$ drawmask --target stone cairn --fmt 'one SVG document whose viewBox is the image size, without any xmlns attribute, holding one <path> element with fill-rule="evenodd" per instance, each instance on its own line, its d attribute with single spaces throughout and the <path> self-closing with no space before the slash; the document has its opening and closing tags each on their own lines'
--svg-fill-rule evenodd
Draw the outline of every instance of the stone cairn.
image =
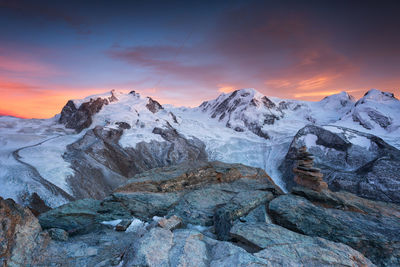
<svg viewBox="0 0 400 267">
<path fill-rule="evenodd" d="M 297 160 L 297 164 L 293 171 L 295 175 L 294 180 L 296 183 L 307 188 L 309 188 L 315 191 L 321 192 L 323 190 L 328 188 L 327 183 L 323 181 L 323 175 L 320 171 L 322 170 L 313 167 L 313 162 L 314 158 L 311 153 L 307 152 L 306 148 L 307 147 L 303 146 L 298 150 L 296 160 Z"/>
</svg>

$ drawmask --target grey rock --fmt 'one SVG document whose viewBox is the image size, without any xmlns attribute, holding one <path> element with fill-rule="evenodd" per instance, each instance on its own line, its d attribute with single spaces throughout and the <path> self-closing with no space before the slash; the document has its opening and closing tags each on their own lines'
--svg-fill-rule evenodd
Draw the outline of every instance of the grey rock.
<svg viewBox="0 0 400 267">
<path fill-rule="evenodd" d="M 240 218 L 239 220 L 242 222 L 257 223 L 255 222 L 268 223 L 272 223 L 271 219 L 267 212 L 266 213 L 266 208 L 265 204 L 259 206 L 250 212 L 245 216 Z"/>
<path fill-rule="evenodd" d="M 153 228 L 142 238 L 138 241 L 133 244 L 133 246 L 129 250 L 126 258 L 124 258 L 124 266 L 169 266 L 169 252 L 173 245 L 173 234 L 171 231 L 161 228 Z"/>
<path fill-rule="evenodd" d="M 101 224 L 102 221 L 107 221 L 124 218 L 128 219 L 132 217 L 130 213 L 120 203 L 110 202 L 102 202 L 98 200 L 88 199 L 82 199 L 66 204 L 42 214 L 39 217 L 39 222 L 43 229 L 58 228 L 65 230 L 71 235 L 82 234 L 97 230 L 103 227 Z"/>
<path fill-rule="evenodd" d="M 325 192 L 319 193 L 309 190 L 297 190 L 298 194 L 304 194 L 308 199 L 294 195 L 284 195 L 274 199 L 269 204 L 269 212 L 274 222 L 284 227 L 302 234 L 321 237 L 336 242 L 341 242 L 357 250 L 366 256 L 374 263 L 380 266 L 396 266 L 400 264 L 400 235 L 400 208 L 393 204 L 389 204 L 363 199 L 349 193 L 341 193 Z"/>
<path fill-rule="evenodd" d="M 122 257 L 129 247 L 131 243 L 138 239 L 136 233 L 118 232 L 104 228 L 103 230 L 83 235 L 73 236 L 66 241 L 61 242 L 52 240 L 46 248 L 38 252 L 32 262 L 32 266 L 74 267 L 77 266 L 90 266 L 103 267 L 116 266 L 121 263 Z"/>
<path fill-rule="evenodd" d="M 51 228 L 46 231 L 48 232 L 50 237 L 54 240 L 61 241 L 67 241 L 69 237 L 68 232 L 65 231 L 65 230 L 57 228 Z"/>
<path fill-rule="evenodd" d="M 270 226 L 263 232 L 265 224 L 249 225 L 245 233 L 250 233 L 253 227 L 257 228 L 262 235 L 259 240 L 271 238 L 271 244 L 265 249 L 253 254 L 240 247 L 228 242 L 214 240 L 194 230 L 181 229 L 171 232 L 161 228 L 154 228 L 137 241 L 133 243 L 123 258 L 124 266 L 222 266 L 374 266 L 371 262 L 358 252 L 345 245 L 318 238 L 313 238 L 300 235 L 278 226 Z M 281 236 L 286 234 L 290 235 L 290 237 Z M 272 239 L 278 239 L 275 243 Z"/>
<path fill-rule="evenodd" d="M 295 184 L 292 171 L 295 164 L 296 153 L 301 146 L 306 145 L 305 137 L 309 135 L 316 135 L 316 146 L 311 146 L 307 148 L 315 157 L 315 166 L 321 169 L 324 176 L 324 181 L 328 183 L 329 189 L 334 191 L 345 190 L 369 199 L 400 203 L 400 176 L 398 175 L 400 171 L 400 151 L 388 144 L 378 137 L 346 128 L 329 126 L 335 129 L 334 132 L 324 128 L 313 125 L 309 125 L 298 131 L 291 144 L 285 159 L 279 168 L 282 173 L 282 177 L 286 184 L 287 189 L 291 189 Z M 359 145 L 358 139 L 365 143 L 365 146 Z"/>
<path fill-rule="evenodd" d="M 272 265 L 277 266 L 374 266 L 371 262 L 360 253 L 343 244 L 333 242 L 317 237 L 309 237 L 296 233 L 274 224 L 256 223 L 246 223 L 244 224 L 238 224 L 233 227 L 231 231 L 232 236 L 241 241 L 249 246 L 257 247 L 260 251 L 253 255 L 266 260 Z"/>
</svg>

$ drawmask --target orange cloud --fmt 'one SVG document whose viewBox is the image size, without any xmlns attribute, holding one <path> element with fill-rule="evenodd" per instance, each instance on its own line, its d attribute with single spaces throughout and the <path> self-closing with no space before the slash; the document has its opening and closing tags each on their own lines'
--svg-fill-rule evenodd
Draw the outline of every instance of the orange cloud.
<svg viewBox="0 0 400 267">
<path fill-rule="evenodd" d="M 229 93 L 234 91 L 235 89 L 236 91 L 236 88 L 232 86 L 224 85 L 218 85 L 218 91 L 222 93 Z"/>
</svg>

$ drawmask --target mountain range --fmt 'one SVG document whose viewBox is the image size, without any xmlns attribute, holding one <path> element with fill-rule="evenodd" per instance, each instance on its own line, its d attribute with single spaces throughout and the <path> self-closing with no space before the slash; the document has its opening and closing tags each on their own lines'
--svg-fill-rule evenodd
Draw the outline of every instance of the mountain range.
<svg viewBox="0 0 400 267">
<path fill-rule="evenodd" d="M 202 162 L 216 160 L 229 163 L 240 163 L 264 169 L 284 192 L 293 186 L 292 163 L 293 151 L 305 144 L 316 157 L 316 163 L 322 170 L 331 189 L 337 190 L 345 189 L 364 197 L 400 203 L 400 180 L 396 174 L 399 168 L 400 129 L 400 102 L 393 94 L 373 89 L 357 100 L 345 92 L 328 96 L 317 102 L 281 99 L 265 96 L 253 89 L 242 89 L 221 95 L 215 99 L 203 102 L 199 107 L 191 108 L 162 105 L 150 97 L 143 97 L 134 90 L 127 94 L 113 90 L 107 93 L 69 101 L 58 115 L 49 119 L 23 119 L 6 116 L 0 116 L 1 169 L 0 178 L 0 196 L 11 198 L 24 205 L 30 205 L 34 192 L 50 207 L 55 207 L 74 199 L 87 198 L 103 198 L 134 175 L 154 168 L 186 163 Z"/>
</svg>

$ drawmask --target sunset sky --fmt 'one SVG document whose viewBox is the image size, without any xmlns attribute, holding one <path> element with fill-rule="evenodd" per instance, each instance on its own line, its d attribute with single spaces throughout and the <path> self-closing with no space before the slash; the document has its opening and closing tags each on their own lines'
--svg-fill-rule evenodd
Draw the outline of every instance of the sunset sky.
<svg viewBox="0 0 400 267">
<path fill-rule="evenodd" d="M 48 118 L 59 112 L 68 99 L 79 98 L 113 89 L 122 90 L 135 90 L 146 96 L 151 96 L 163 103 L 190 106 L 196 106 L 204 100 L 214 98 L 221 93 L 241 88 L 254 88 L 268 96 L 309 100 L 318 100 L 329 94 L 345 91 L 360 98 L 370 87 L 399 94 L 400 76 L 400 5 L 393 1 L 174 1 L 14 1 L 0 0 L 0 115 L 11 115 L 29 118 Z"/>
</svg>

